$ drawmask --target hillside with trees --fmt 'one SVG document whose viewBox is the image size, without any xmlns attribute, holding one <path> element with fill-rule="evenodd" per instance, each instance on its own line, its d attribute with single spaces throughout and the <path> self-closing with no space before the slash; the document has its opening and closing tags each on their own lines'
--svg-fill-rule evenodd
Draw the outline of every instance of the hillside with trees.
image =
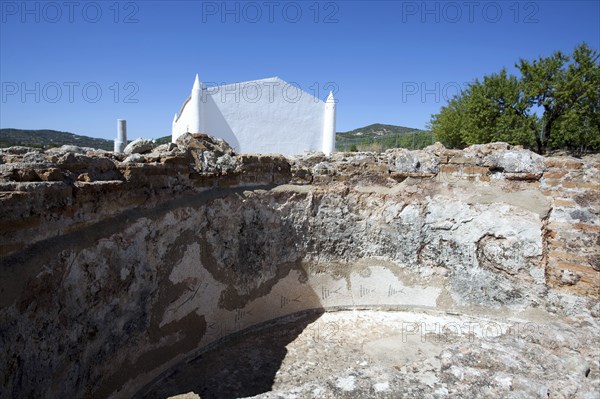
<svg viewBox="0 0 600 399">
<path fill-rule="evenodd" d="M 465 90 L 454 97 L 429 122 L 436 139 L 448 147 L 461 148 L 474 144 L 502 141 L 532 149 L 543 154 L 549 150 L 565 149 L 575 154 L 600 151 L 600 65 L 598 52 L 583 43 L 576 48 L 570 57 L 558 51 L 548 57 L 541 57 L 532 61 L 522 59 L 516 64 L 521 76 L 509 75 L 505 69 L 469 84 Z"/>
<path fill-rule="evenodd" d="M 433 143 L 432 132 L 400 126 L 380 124 L 374 124 L 346 132 L 338 132 L 336 136 L 336 151 L 382 151 L 389 148 L 401 147 L 406 148 L 422 148 Z M 0 148 L 14 146 L 24 146 L 45 149 L 67 145 L 73 145 L 113 151 L 114 146 L 113 141 L 104 139 L 91 137 L 53 130 L 32 130 L 8 128 L 2 128 L 0 132 Z M 171 142 L 171 135 L 155 138 L 155 144 L 159 145 Z"/>
<path fill-rule="evenodd" d="M 401 126 L 381 124 L 373 124 L 359 128 L 346 132 L 338 132 L 336 135 L 336 151 L 382 151 L 389 148 L 421 148 L 433 144 L 433 137 L 431 132 Z"/>
<path fill-rule="evenodd" d="M 345 132 L 337 132 L 336 137 L 335 150 L 340 152 L 349 151 L 383 151 L 390 148 L 412 148 L 419 149 L 427 146 L 433 144 L 433 136 L 431 131 L 426 131 L 418 129 L 401 126 L 376 123 L 349 131 Z M 171 135 L 156 139 L 156 144 L 163 144 L 171 141 Z"/>
<path fill-rule="evenodd" d="M 0 129 L 0 148 L 15 146 L 25 146 L 46 149 L 54 147 L 59 147 L 63 145 L 74 145 L 84 147 L 88 147 L 112 151 L 114 147 L 113 141 L 104 139 L 90 137 L 66 132 L 51 130 L 29 130 L 8 128 Z"/>
</svg>

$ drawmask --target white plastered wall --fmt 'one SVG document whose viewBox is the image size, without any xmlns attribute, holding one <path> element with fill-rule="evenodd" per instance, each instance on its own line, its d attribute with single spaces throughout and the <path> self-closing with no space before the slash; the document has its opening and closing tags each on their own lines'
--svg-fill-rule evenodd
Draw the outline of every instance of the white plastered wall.
<svg viewBox="0 0 600 399">
<path fill-rule="evenodd" d="M 204 89 L 201 107 L 204 107 L 202 127 L 205 133 L 224 139 L 238 152 L 247 153 L 278 153 L 286 155 L 302 154 L 307 151 L 321 151 L 323 147 L 323 138 L 325 102 L 277 77 L 232 84 Z M 173 127 L 173 139 L 187 131 L 194 132 L 188 129 L 189 120 L 194 120 L 190 115 L 197 106 L 193 100 L 184 107 L 183 113 Z"/>
</svg>

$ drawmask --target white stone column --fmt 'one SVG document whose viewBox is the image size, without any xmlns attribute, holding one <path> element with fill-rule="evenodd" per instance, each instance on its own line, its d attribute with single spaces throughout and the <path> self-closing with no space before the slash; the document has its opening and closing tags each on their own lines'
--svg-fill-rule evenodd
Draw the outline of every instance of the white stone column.
<svg viewBox="0 0 600 399">
<path fill-rule="evenodd" d="M 114 153 L 122 153 L 124 149 L 127 144 L 127 138 L 126 119 L 117 119 L 117 127 L 118 133 L 117 138 L 114 142 Z"/>
<path fill-rule="evenodd" d="M 336 106 L 334 97 L 331 91 L 325 102 L 324 116 L 323 137 L 323 141 L 322 150 L 328 157 L 332 153 L 335 148 L 336 128 Z"/>
</svg>

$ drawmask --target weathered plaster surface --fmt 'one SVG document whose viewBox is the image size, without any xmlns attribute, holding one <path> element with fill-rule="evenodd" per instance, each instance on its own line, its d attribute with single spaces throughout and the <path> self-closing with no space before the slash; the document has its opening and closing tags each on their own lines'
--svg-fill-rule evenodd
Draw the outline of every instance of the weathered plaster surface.
<svg viewBox="0 0 600 399">
<path fill-rule="evenodd" d="M 559 325 L 579 322 L 598 332 L 598 206 L 591 198 L 598 186 L 598 162 L 543 158 L 502 144 L 471 147 L 461 152 L 432 147 L 425 151 L 322 155 L 288 159 L 278 156 L 235 155 L 227 145 L 202 136 L 186 135 L 174 149 L 168 146 L 136 158 L 136 162 L 109 153 L 37 151 L 17 148 L 1 152 L 1 210 L 0 321 L 2 397 L 130 397 L 170 368 L 243 331 L 286 316 L 351 308 L 449 312 L 480 317 L 508 317 L 540 309 Z M 551 180 L 556 168 L 571 171 L 564 190 Z M 598 374 L 597 360 L 586 358 L 594 375 Z M 340 384 L 342 390 L 352 386 L 349 374 Z"/>
</svg>

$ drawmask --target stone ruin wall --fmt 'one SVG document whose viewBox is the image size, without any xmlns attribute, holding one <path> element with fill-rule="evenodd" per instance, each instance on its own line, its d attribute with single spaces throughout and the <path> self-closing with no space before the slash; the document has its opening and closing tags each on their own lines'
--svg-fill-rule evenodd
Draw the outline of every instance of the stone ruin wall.
<svg viewBox="0 0 600 399">
<path fill-rule="evenodd" d="M 0 357 L 1 394 L 16 397 L 130 397 L 171 366 L 239 331 L 300 312 L 349 308 L 416 309 L 502 316 L 538 310 L 564 316 L 587 314 L 599 318 L 600 281 L 599 158 L 544 157 L 500 143 L 449 150 L 437 144 L 421 151 L 391 150 L 384 153 L 340 153 L 289 158 L 273 155 L 235 155 L 225 143 L 189 133 L 176 144 L 164 145 L 147 154 L 122 155 L 76 148 L 37 150 L 15 147 L 0 151 L 0 344 L 7 349 Z"/>
</svg>

